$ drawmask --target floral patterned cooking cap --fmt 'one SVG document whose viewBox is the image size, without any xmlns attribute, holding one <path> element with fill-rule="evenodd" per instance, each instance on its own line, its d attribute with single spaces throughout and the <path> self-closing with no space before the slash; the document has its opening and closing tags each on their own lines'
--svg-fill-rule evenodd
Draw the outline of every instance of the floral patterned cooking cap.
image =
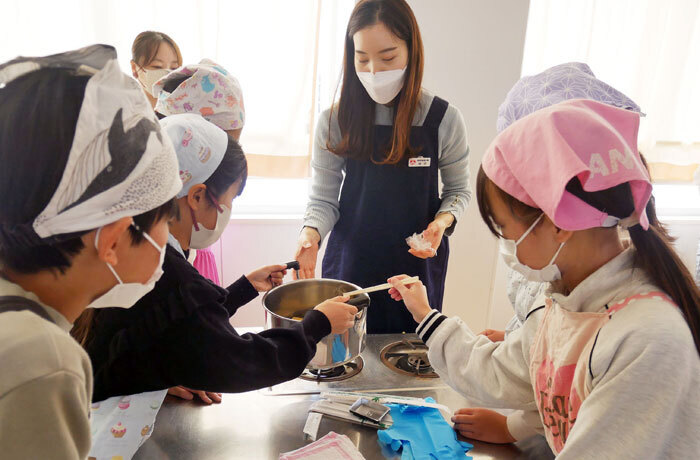
<svg viewBox="0 0 700 460">
<path fill-rule="evenodd" d="M 245 111 L 242 90 L 239 82 L 223 67 L 208 59 L 203 59 L 200 63 L 187 65 L 175 70 L 155 83 L 153 87 L 153 94 L 157 101 L 155 111 L 167 116 L 184 113 L 194 113 L 199 114 L 225 131 L 243 128 L 245 121 Z M 170 80 L 188 77 L 171 92 L 164 91 L 164 87 Z"/>
</svg>

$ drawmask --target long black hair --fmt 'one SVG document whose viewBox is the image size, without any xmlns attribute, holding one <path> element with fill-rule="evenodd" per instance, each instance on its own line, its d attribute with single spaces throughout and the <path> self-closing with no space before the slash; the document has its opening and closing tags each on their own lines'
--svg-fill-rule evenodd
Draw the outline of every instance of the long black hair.
<svg viewBox="0 0 700 460">
<path fill-rule="evenodd" d="M 340 156 L 376 162 L 372 155 L 373 151 L 373 139 L 376 103 L 372 100 L 362 85 L 355 71 L 355 50 L 353 36 L 359 31 L 378 23 L 382 24 L 400 39 L 406 42 L 408 50 L 408 62 L 403 86 L 398 96 L 395 106 L 392 136 L 389 144 L 385 146 L 384 157 L 379 163 L 386 164 L 397 164 L 406 156 L 418 152 L 408 144 L 411 127 L 420 101 L 424 62 L 422 40 L 417 22 L 412 10 L 405 0 L 364 0 L 357 3 L 348 22 L 345 38 L 342 87 L 337 107 L 332 106 L 329 121 L 329 134 L 333 112 L 337 110 L 337 118 L 342 138 L 337 145 L 331 145 L 330 138 L 326 141 L 326 149 Z"/>
<path fill-rule="evenodd" d="M 70 267 L 72 258 L 85 247 L 80 237 L 89 231 L 84 231 L 43 240 L 34 232 L 31 224 L 47 205 L 58 186 L 66 166 L 89 76 L 75 74 L 75 70 L 60 68 L 44 68 L 21 76 L 0 89 L 0 165 L 0 224 L 0 269 L 24 273 L 35 273 L 42 270 L 53 269 L 63 272 Z M 147 233 L 155 223 L 174 214 L 174 199 L 161 206 L 134 218 L 135 223 Z M 143 238 L 141 233 L 130 227 L 133 244 L 139 244 Z"/>
</svg>

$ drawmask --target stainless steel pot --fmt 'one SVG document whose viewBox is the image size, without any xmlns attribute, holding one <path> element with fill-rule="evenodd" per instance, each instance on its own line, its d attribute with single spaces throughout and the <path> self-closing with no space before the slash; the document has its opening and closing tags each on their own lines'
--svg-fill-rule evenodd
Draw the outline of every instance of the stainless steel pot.
<svg viewBox="0 0 700 460">
<path fill-rule="evenodd" d="M 293 281 L 277 287 L 269 291 L 263 298 L 263 303 L 265 310 L 265 323 L 266 329 L 281 327 L 290 327 L 301 320 L 291 318 L 303 316 L 303 312 L 310 310 L 323 301 L 337 296 L 344 292 L 360 289 L 360 287 L 348 282 L 330 279 L 311 279 Z M 331 334 L 322 339 L 318 344 L 316 354 L 307 366 L 307 369 L 327 369 L 341 365 L 359 356 L 365 345 L 367 308 L 371 299 L 366 294 L 351 297 L 351 303 L 356 306 L 359 310 L 355 317 L 354 325 L 343 334 Z"/>
</svg>

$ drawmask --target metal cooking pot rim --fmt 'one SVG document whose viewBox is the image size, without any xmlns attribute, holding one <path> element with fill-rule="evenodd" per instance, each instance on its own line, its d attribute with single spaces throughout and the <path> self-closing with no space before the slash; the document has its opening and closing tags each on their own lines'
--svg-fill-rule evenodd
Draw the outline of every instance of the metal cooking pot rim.
<svg viewBox="0 0 700 460">
<path fill-rule="evenodd" d="M 288 320 L 292 319 L 278 314 L 270 310 L 266 305 L 265 301 L 268 295 L 273 292 L 283 287 L 295 284 L 305 284 L 310 282 L 319 281 L 332 281 L 347 284 L 352 286 L 357 290 L 361 289 L 361 287 L 353 283 L 346 281 L 328 278 L 315 278 L 309 279 L 294 280 L 275 287 L 269 290 L 263 295 L 262 300 L 262 304 L 264 309 L 270 314 L 276 317 Z"/>
</svg>

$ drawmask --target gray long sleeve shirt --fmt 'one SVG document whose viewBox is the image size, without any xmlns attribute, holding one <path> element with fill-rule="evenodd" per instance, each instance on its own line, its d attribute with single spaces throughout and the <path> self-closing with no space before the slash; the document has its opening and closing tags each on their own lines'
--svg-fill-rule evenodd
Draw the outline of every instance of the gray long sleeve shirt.
<svg viewBox="0 0 700 460">
<path fill-rule="evenodd" d="M 317 124 L 311 164 L 312 170 L 311 192 L 303 222 L 304 226 L 316 228 L 323 239 L 330 232 L 340 216 L 339 196 L 344 176 L 346 159 L 336 155 L 325 148 L 329 139 L 329 126 L 330 108 L 321 114 Z M 439 169 L 442 182 L 441 205 L 437 214 L 449 212 L 458 220 L 470 201 L 471 193 L 469 186 L 468 158 L 469 154 L 466 130 L 462 115 L 456 107 L 449 105 L 438 130 L 439 152 Z M 434 97 L 427 90 L 422 90 L 421 98 L 413 122 L 413 126 L 422 126 Z M 375 125 L 392 125 L 392 108 L 377 103 L 375 114 Z M 337 145 L 341 138 L 339 126 L 335 112 L 330 128 L 330 145 Z"/>
</svg>

